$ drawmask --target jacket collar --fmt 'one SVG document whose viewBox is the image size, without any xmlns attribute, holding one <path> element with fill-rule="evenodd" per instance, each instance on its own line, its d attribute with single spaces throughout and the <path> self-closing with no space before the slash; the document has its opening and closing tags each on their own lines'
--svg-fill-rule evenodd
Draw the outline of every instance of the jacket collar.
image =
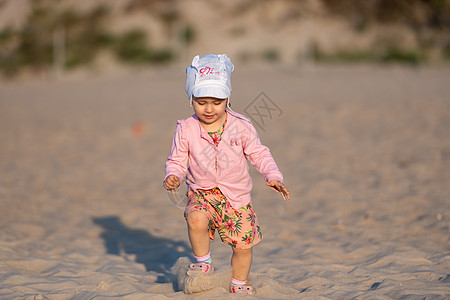
<svg viewBox="0 0 450 300">
<path fill-rule="evenodd" d="M 211 137 L 206 130 L 202 127 L 198 118 L 197 115 L 194 114 L 192 117 L 196 120 L 200 131 L 200 137 L 206 140 L 212 144 L 214 144 L 214 142 Z M 232 121 L 233 117 L 231 113 L 230 114 L 228 109 L 226 110 L 227 116 L 227 121 L 225 125 L 224 132 L 225 134 L 227 131 L 227 129 Z"/>
</svg>

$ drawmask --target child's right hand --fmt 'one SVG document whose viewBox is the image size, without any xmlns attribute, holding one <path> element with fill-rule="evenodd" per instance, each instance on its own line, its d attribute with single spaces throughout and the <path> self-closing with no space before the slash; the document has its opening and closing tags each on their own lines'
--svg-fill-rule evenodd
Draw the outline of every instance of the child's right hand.
<svg viewBox="0 0 450 300">
<path fill-rule="evenodd" d="M 169 190 L 173 190 L 179 187 L 180 185 L 180 181 L 178 177 L 174 175 L 169 175 L 165 180 L 163 184 L 166 189 Z"/>
</svg>

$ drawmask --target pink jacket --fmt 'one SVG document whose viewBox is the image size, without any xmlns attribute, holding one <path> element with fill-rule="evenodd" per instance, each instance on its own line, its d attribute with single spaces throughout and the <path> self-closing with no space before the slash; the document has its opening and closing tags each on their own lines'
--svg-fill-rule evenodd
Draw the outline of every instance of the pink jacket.
<svg viewBox="0 0 450 300">
<path fill-rule="evenodd" d="M 172 144 L 171 152 L 166 163 L 165 178 L 171 175 L 176 175 L 181 181 L 186 177 L 188 188 L 192 190 L 203 189 L 211 189 L 217 186 L 227 198 L 233 208 L 237 209 L 246 205 L 251 201 L 252 180 L 249 174 L 248 159 L 258 172 L 262 174 L 267 182 L 271 180 L 278 180 L 283 182 L 283 177 L 276 164 L 268 148 L 261 143 L 256 130 L 249 120 L 244 116 L 227 109 L 227 121 L 219 145 L 215 146 L 213 140 L 201 125 L 196 115 L 178 121 Z M 217 158 L 217 168 L 214 164 Z"/>
</svg>

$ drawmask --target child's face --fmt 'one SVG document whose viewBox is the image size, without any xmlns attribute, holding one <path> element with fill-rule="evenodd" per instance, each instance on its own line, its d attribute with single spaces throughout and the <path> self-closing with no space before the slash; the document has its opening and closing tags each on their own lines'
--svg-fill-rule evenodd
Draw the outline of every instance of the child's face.
<svg viewBox="0 0 450 300">
<path fill-rule="evenodd" d="M 193 97 L 193 105 L 194 111 L 198 118 L 203 124 L 210 125 L 215 125 L 215 123 L 223 121 L 225 114 L 226 109 L 227 99 L 223 99 L 208 97 Z"/>
</svg>

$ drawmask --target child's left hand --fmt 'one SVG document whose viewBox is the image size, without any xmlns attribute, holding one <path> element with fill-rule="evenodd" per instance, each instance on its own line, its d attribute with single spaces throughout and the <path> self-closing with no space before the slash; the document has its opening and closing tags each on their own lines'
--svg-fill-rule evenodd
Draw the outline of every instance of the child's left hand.
<svg viewBox="0 0 450 300">
<path fill-rule="evenodd" d="M 265 184 L 274 190 L 281 193 L 282 196 L 285 201 L 290 199 L 289 191 L 287 189 L 279 180 L 271 180 Z"/>
</svg>

